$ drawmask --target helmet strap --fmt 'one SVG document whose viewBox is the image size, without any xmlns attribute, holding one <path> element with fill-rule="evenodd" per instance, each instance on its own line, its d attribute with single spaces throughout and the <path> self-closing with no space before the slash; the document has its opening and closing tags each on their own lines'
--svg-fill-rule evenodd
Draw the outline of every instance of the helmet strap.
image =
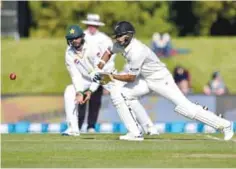
<svg viewBox="0 0 236 169">
<path fill-rule="evenodd" d="M 83 46 L 85 42 L 85 39 L 83 37 L 80 44 L 77 48 L 76 46 L 76 50 L 80 50 Z"/>
<path fill-rule="evenodd" d="M 67 44 L 71 47 L 78 51 L 81 50 L 81 49 L 83 46 L 85 42 L 85 38 L 84 40 L 85 34 L 83 34 L 81 38 L 82 38 L 81 41 L 80 45 L 77 47 L 73 46 L 69 41 L 70 40 L 67 40 Z"/>
<path fill-rule="evenodd" d="M 125 41 L 123 46 L 126 47 L 129 45 L 133 37 L 133 34 L 129 34 L 131 33 L 127 34 L 129 36 L 125 38 Z"/>
<path fill-rule="evenodd" d="M 83 37 L 83 39 L 81 41 L 80 45 L 77 47 L 72 46 L 75 50 L 80 51 L 81 50 L 83 46 L 85 41 Z"/>
</svg>

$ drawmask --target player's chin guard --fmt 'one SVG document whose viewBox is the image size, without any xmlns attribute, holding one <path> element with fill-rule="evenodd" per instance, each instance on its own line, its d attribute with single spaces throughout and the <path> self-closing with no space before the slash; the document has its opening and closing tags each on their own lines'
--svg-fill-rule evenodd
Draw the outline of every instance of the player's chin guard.
<svg viewBox="0 0 236 169">
<path fill-rule="evenodd" d="M 114 29 L 114 33 L 113 37 L 116 39 L 123 36 L 124 35 L 126 35 L 124 42 L 125 43 L 120 43 L 118 42 L 120 45 L 125 47 L 128 46 L 128 45 L 132 39 L 135 33 L 135 29 L 133 25 L 129 22 L 125 21 L 120 21 L 122 22 L 118 22 L 115 26 Z"/>
<path fill-rule="evenodd" d="M 67 44 L 75 48 L 76 49 L 80 49 L 83 45 L 85 41 L 84 39 L 85 35 L 83 31 L 83 29 L 82 29 L 77 25 L 72 25 L 68 27 L 67 32 L 65 37 L 67 41 Z M 79 38 L 81 38 L 81 39 L 80 43 L 76 43 L 73 41 Z"/>
</svg>

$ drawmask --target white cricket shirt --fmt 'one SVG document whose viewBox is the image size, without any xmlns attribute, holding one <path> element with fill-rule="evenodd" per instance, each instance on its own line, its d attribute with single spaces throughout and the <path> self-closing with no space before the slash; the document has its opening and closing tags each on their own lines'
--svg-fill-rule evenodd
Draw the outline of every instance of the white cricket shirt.
<svg viewBox="0 0 236 169">
<path fill-rule="evenodd" d="M 81 92 L 89 88 L 90 90 L 94 91 L 98 88 L 99 84 L 92 82 L 90 75 L 91 72 L 94 71 L 99 61 L 99 57 L 102 56 L 105 51 L 98 45 L 95 44 L 87 41 L 85 41 L 85 42 L 81 50 L 82 51 L 77 51 L 72 47 L 68 46 L 66 50 L 65 59 L 66 66 L 72 79 L 72 82 L 75 88 L 76 92 L 80 91 Z M 105 67 L 104 66 L 104 70 L 108 71 L 107 69 L 109 68 Z"/>
<path fill-rule="evenodd" d="M 152 50 L 147 46 L 138 40 L 134 38 L 133 38 L 128 46 L 125 48 L 121 46 L 117 43 L 114 44 L 112 48 L 110 48 L 111 52 L 114 53 L 122 53 L 122 54 L 125 58 L 127 62 L 128 73 L 131 74 L 135 75 L 139 75 L 139 74 L 145 78 L 152 79 L 161 79 L 169 75 L 170 75 L 170 73 L 166 67 L 166 65 L 162 62 L 160 60 Z"/>
</svg>

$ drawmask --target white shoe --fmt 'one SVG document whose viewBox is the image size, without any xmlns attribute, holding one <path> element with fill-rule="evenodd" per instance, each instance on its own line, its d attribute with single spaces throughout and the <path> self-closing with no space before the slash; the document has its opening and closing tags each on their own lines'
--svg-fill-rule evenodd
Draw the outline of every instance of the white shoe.
<svg viewBox="0 0 236 169">
<path fill-rule="evenodd" d="M 72 136 L 80 136 L 80 132 L 74 132 L 73 131 Z"/>
<path fill-rule="evenodd" d="M 231 139 L 233 137 L 234 133 L 231 125 L 223 129 L 224 136 L 224 140 L 227 141 Z"/>
<path fill-rule="evenodd" d="M 131 133 L 126 133 L 128 134 L 119 137 L 120 140 L 135 141 L 143 141 L 144 139 L 142 135 L 140 135 L 136 136 Z"/>
<path fill-rule="evenodd" d="M 64 136 L 69 136 L 69 133 L 71 133 L 71 130 L 69 126 L 61 135 Z"/>
<path fill-rule="evenodd" d="M 88 133 L 96 133 L 95 129 L 93 128 L 89 128 L 88 131 Z"/>
<path fill-rule="evenodd" d="M 149 127 L 147 130 L 147 134 L 150 135 L 159 135 L 160 134 L 157 130 L 155 126 L 151 126 L 153 127 Z"/>
<path fill-rule="evenodd" d="M 72 132 L 71 130 L 67 130 L 61 134 L 63 135 L 61 136 L 80 136 L 80 132 Z"/>
</svg>

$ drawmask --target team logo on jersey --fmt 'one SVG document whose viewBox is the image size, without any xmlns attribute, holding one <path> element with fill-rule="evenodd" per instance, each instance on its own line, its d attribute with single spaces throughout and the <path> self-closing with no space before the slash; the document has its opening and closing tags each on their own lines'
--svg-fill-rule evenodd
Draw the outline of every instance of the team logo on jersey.
<svg viewBox="0 0 236 169">
<path fill-rule="evenodd" d="M 138 73 L 140 69 L 141 68 L 130 68 L 130 71 L 134 73 Z"/>
</svg>

